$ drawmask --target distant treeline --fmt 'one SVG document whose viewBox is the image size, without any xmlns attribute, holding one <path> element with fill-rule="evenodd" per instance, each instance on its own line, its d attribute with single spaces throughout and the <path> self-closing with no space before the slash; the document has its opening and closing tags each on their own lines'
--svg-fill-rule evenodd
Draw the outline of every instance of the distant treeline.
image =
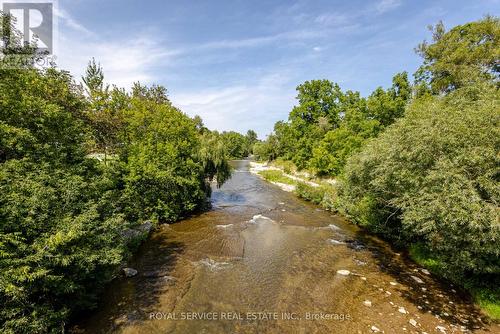
<svg viewBox="0 0 500 334">
<path fill-rule="evenodd" d="M 273 134 L 254 146 L 255 157 L 264 160 L 292 161 L 298 169 L 306 169 L 320 177 L 336 177 L 338 182 L 333 192 L 337 194 L 330 206 L 347 215 L 355 222 L 410 250 L 414 258 L 437 273 L 472 290 L 492 316 L 500 319 L 500 226 L 499 215 L 500 187 L 500 79 L 500 19 L 488 16 L 481 20 L 457 26 L 447 32 L 441 22 L 432 28 L 432 42 L 422 42 L 415 50 L 424 60 L 411 83 L 406 72 L 394 75 L 392 88 L 378 88 L 366 98 L 357 92 L 343 91 L 338 85 L 326 80 L 310 80 L 297 87 L 297 104 L 290 113 L 288 120 L 275 123 Z"/>
</svg>

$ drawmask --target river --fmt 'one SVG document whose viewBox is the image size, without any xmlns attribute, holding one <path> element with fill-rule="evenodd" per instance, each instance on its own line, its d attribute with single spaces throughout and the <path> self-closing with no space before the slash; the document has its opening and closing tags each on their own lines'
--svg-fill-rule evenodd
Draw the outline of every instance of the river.
<svg viewBox="0 0 500 334">
<path fill-rule="evenodd" d="M 473 304 L 469 297 L 448 283 L 441 282 L 380 240 L 366 233 L 339 217 L 301 200 L 250 173 L 248 161 L 233 161 L 235 169 L 232 178 L 212 194 L 213 209 L 174 224 L 160 226 L 142 246 L 128 265 L 138 270 L 137 277 L 117 279 L 109 286 L 98 309 L 73 329 L 74 333 L 331 333 L 426 333 L 500 332 L 497 325 L 487 324 L 487 320 Z"/>
</svg>

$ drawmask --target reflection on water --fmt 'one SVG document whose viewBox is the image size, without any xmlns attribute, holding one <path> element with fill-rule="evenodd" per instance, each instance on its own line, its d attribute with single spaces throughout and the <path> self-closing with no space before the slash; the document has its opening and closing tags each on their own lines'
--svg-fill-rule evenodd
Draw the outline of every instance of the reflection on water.
<svg viewBox="0 0 500 334">
<path fill-rule="evenodd" d="M 88 333 L 370 333 L 378 329 L 387 333 L 447 331 L 446 333 L 490 330 L 495 331 L 498 327 L 484 324 L 484 320 L 468 299 L 447 284 L 438 282 L 404 257 L 391 251 L 383 242 L 363 233 L 341 218 L 298 199 L 248 173 L 248 161 L 235 161 L 233 177 L 220 189 L 213 189 L 213 210 L 171 225 L 161 226 L 142 247 L 130 265 L 140 271 L 137 277 L 117 280 L 110 285 L 100 309 L 72 331 Z"/>
</svg>

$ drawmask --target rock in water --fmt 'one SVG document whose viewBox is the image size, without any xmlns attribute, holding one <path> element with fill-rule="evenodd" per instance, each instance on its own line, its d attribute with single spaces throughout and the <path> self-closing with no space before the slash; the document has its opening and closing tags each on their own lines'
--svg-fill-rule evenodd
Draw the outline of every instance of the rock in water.
<svg viewBox="0 0 500 334">
<path fill-rule="evenodd" d="M 416 320 L 412 319 L 410 319 L 409 322 L 412 326 L 417 327 L 417 323 Z"/>
<path fill-rule="evenodd" d="M 348 276 L 350 273 L 350 271 L 348 270 L 337 270 L 337 274 L 339 274 L 344 276 Z"/>
<path fill-rule="evenodd" d="M 403 314 L 407 314 L 408 313 L 404 307 L 400 307 L 399 306 L 398 311 Z"/>
<path fill-rule="evenodd" d="M 373 306 L 372 305 L 371 301 L 367 300 L 366 299 L 363 303 L 365 306 L 369 307 Z"/>
<path fill-rule="evenodd" d="M 371 326 L 371 331 L 373 332 L 377 332 L 375 333 L 380 332 L 380 329 L 375 326 Z"/>
<path fill-rule="evenodd" d="M 132 268 L 125 268 L 122 270 L 124 275 L 126 276 L 124 277 L 132 277 L 137 275 L 138 271 Z"/>
<path fill-rule="evenodd" d="M 410 276 L 418 283 L 420 284 L 424 284 L 424 281 L 418 277 L 416 276 L 412 276 L 414 275 Z"/>
</svg>

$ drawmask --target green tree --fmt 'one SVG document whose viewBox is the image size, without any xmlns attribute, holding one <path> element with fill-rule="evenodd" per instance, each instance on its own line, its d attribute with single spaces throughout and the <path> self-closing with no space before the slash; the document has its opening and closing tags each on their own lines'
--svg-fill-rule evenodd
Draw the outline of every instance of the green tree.
<svg viewBox="0 0 500 334">
<path fill-rule="evenodd" d="M 412 96 L 412 87 L 408 79 L 407 73 L 403 72 L 395 75 L 392 82 L 392 87 L 386 90 L 380 87 L 375 90 L 367 99 L 367 113 L 370 118 L 378 121 L 383 127 L 390 125 L 398 118 L 402 117 L 404 114 L 405 108 Z"/>
<path fill-rule="evenodd" d="M 339 194 L 345 211 L 356 221 L 365 226 L 405 245 L 419 243 L 429 250 L 444 275 L 456 281 L 479 276 L 485 282 L 497 282 L 500 269 L 498 241 L 500 237 L 500 227 L 498 217 L 500 194 L 498 186 L 498 153 L 500 146 L 499 90 L 488 84 L 477 84 L 459 89 L 445 97 L 429 96 L 414 101 L 403 117 L 349 160 Z"/>
<path fill-rule="evenodd" d="M 492 80 L 499 82 L 500 66 L 498 61 L 500 54 L 500 18 L 488 16 L 481 20 L 457 26 L 447 32 L 442 22 L 430 28 L 433 35 L 431 44 L 425 41 L 416 48 L 416 52 L 423 58 L 423 64 L 415 74 L 417 81 L 429 85 L 433 93 L 448 92 L 480 80 Z"/>
</svg>

